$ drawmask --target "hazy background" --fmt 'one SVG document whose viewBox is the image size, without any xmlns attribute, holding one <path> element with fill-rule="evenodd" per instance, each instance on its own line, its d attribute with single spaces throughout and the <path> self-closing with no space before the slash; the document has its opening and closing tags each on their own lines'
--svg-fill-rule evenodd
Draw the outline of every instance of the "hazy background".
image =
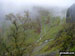
<svg viewBox="0 0 75 56">
<path fill-rule="evenodd" d="M 35 12 L 34 9 L 31 8 L 40 6 L 39 7 L 43 7 L 45 8 L 48 9 L 48 10 L 52 8 L 53 9 L 57 11 L 54 11 L 56 15 L 58 13 L 58 15 L 63 15 L 61 13 L 62 10 L 66 10 L 67 8 L 70 7 L 72 4 L 75 3 L 74 0 L 0 0 L 0 22 L 4 21 L 4 18 L 5 18 L 4 16 L 7 14 L 9 14 L 9 13 L 23 13 L 25 10 L 30 10 L 32 12 L 32 14 L 35 14 Z M 34 12 L 33 11 L 34 11 Z M 58 12 L 59 12 L 59 13 Z"/>
</svg>

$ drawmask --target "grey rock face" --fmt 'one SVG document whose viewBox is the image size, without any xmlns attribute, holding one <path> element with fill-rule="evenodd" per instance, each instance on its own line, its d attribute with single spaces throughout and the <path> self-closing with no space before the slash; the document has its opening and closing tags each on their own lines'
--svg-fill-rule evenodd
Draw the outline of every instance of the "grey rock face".
<svg viewBox="0 0 75 56">
<path fill-rule="evenodd" d="M 69 23 L 75 23 L 75 4 L 74 4 L 69 8 L 68 8 L 66 16 L 66 22 Z"/>
</svg>

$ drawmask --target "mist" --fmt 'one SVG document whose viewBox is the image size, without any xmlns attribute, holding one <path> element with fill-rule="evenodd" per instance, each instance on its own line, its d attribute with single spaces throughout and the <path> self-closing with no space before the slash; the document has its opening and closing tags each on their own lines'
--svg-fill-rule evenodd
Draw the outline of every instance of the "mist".
<svg viewBox="0 0 75 56">
<path fill-rule="evenodd" d="M 36 7 L 40 6 L 39 7 L 49 8 L 47 9 L 52 8 L 59 12 L 60 16 L 61 15 L 59 11 L 64 10 L 62 9 L 66 9 L 71 6 L 74 2 L 74 0 L 0 0 L 0 22 L 4 20 L 5 17 L 3 17 L 7 14 L 12 13 L 22 13 L 26 10 L 33 11 L 35 11 L 31 9 L 35 6 Z M 35 13 L 34 12 L 34 14 L 35 14 Z"/>
</svg>

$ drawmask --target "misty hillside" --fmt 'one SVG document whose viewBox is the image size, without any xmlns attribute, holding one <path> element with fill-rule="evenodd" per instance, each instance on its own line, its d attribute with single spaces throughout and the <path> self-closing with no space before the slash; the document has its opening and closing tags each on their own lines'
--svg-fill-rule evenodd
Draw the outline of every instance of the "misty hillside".
<svg viewBox="0 0 75 56">
<path fill-rule="evenodd" d="M 68 13 L 67 11 L 68 9 L 74 2 L 73 0 L 39 0 L 41 1 L 37 0 L 0 0 L 0 56 L 59 56 L 63 55 L 59 52 L 63 52 L 67 53 L 67 54 L 62 56 L 69 56 L 72 54 L 72 56 L 75 56 L 75 28 L 75 24 L 73 23 L 67 22 L 68 20 L 71 21 L 69 17 L 67 19 L 66 17 Z M 74 52 L 68 55 L 67 55 L 68 53 L 69 52 Z"/>
</svg>

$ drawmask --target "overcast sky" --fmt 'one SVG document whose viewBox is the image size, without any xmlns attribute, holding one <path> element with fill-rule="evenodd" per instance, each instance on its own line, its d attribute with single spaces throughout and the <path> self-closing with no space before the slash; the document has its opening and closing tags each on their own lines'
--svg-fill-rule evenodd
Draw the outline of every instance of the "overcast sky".
<svg viewBox="0 0 75 56">
<path fill-rule="evenodd" d="M 75 0 L 4 0 L 0 0 L 0 13 L 5 13 L 12 12 L 10 13 L 15 12 L 17 12 L 23 9 L 26 10 L 27 8 L 27 10 L 31 8 L 33 6 L 39 6 L 48 7 L 53 6 L 51 7 L 55 6 L 67 8 L 73 4 L 74 3 L 75 3 L 74 1 L 75 1 Z"/>
<path fill-rule="evenodd" d="M 72 5 L 74 2 L 74 0 L 0 0 L 0 4 L 2 4 L 2 6 L 8 5 L 12 5 L 10 6 L 15 5 L 19 6 L 26 5 L 34 5 L 47 6 L 58 6 L 63 7 Z"/>
</svg>

